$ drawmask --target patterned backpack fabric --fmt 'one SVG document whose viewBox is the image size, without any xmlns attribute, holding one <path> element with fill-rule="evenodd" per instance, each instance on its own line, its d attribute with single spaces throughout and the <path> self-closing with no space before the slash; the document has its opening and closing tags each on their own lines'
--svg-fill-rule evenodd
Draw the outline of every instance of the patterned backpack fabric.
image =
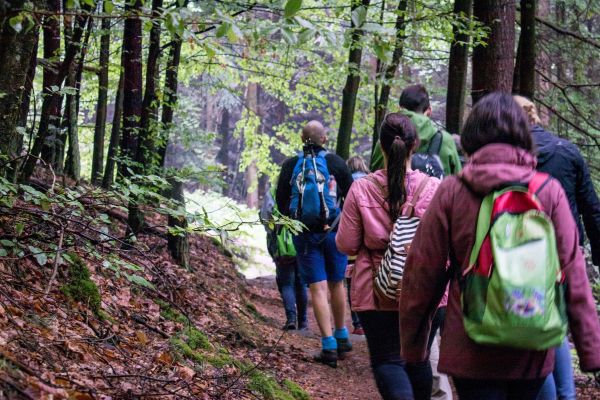
<svg viewBox="0 0 600 400">
<path fill-rule="evenodd" d="M 537 195 L 551 178 L 547 174 L 537 173 L 528 185 L 513 185 L 491 193 L 485 197 L 480 208 L 477 225 L 476 240 L 471 254 L 469 266 L 463 273 L 461 298 L 465 331 L 476 343 L 534 350 L 543 350 L 560 345 L 566 333 L 567 325 L 562 272 L 559 263 L 554 227 L 551 220 L 542 208 Z"/>
<path fill-rule="evenodd" d="M 420 219 L 414 216 L 414 208 L 421 194 L 427 185 L 429 178 L 425 178 L 420 183 L 410 201 L 405 203 L 402 208 L 402 214 L 397 219 L 390 234 L 390 241 L 381 262 L 373 271 L 373 285 L 375 293 L 379 298 L 397 301 L 398 297 L 407 256 L 413 239 L 417 230 Z M 368 176 L 367 178 L 376 184 L 385 195 L 385 190 L 375 179 Z"/>
<path fill-rule="evenodd" d="M 443 165 L 439 155 L 442 146 L 443 136 L 442 132 L 438 130 L 431 140 L 426 153 L 422 153 L 418 152 L 412 155 L 411 168 L 414 170 L 419 170 L 430 176 L 440 178 L 438 179 L 443 179 L 444 173 Z"/>
</svg>

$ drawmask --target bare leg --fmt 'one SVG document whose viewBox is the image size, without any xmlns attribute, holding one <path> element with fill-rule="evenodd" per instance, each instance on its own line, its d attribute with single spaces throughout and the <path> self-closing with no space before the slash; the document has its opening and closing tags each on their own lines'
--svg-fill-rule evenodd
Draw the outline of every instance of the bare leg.
<svg viewBox="0 0 600 400">
<path fill-rule="evenodd" d="M 345 288 L 342 280 L 338 282 L 329 282 L 328 284 L 331 295 L 331 306 L 336 330 L 345 327 L 346 296 Z"/>
<path fill-rule="evenodd" d="M 328 300 L 328 286 L 326 281 L 321 281 L 310 284 L 310 290 L 314 313 L 321 333 L 322 337 L 332 336 L 332 332 L 331 319 Z"/>
</svg>

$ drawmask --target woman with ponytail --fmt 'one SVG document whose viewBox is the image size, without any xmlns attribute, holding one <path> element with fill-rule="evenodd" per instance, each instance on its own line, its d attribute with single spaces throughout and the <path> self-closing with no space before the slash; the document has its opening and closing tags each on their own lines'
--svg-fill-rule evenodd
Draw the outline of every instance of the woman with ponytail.
<svg viewBox="0 0 600 400">
<path fill-rule="evenodd" d="M 405 203 L 413 203 L 413 197 L 423 180 L 429 179 L 414 204 L 414 217 L 422 217 L 438 186 L 440 181 L 410 167 L 411 154 L 418 148 L 419 140 L 414 126 L 409 118 L 399 113 L 391 113 L 386 116 L 381 125 L 379 142 L 384 156 L 384 169 L 378 170 L 364 178 L 353 183 L 346 198 L 336 240 L 338 250 L 350 256 L 356 256 L 354 267 L 349 273 L 352 279 L 351 298 L 352 309 L 356 311 L 364 329 L 370 354 L 370 362 L 378 389 L 384 400 L 429 399 L 431 394 L 432 380 L 431 368 L 428 361 L 407 365 L 400 356 L 400 339 L 398 306 L 397 302 L 378 297 L 373 290 L 373 272 L 379 265 L 388 245 L 393 224 L 401 214 Z"/>
</svg>

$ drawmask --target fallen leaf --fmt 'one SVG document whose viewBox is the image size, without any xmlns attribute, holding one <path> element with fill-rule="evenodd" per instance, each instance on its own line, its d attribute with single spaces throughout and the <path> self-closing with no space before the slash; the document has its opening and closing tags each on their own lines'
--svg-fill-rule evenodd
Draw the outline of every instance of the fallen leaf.
<svg viewBox="0 0 600 400">
<path fill-rule="evenodd" d="M 136 336 L 139 342 L 144 346 L 145 346 L 148 344 L 149 340 L 145 332 L 141 331 L 136 331 Z"/>
</svg>

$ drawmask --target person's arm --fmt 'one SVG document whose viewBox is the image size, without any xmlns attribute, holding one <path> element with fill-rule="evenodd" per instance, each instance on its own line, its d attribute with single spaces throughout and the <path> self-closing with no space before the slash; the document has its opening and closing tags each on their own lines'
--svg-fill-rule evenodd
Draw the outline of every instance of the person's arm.
<svg viewBox="0 0 600 400">
<path fill-rule="evenodd" d="M 565 296 L 570 330 L 573 337 L 579 358 L 582 371 L 595 371 L 600 370 L 600 323 L 597 316 L 596 307 L 592 294 L 586 272 L 584 257 L 580 250 L 576 225 L 566 196 L 562 187 L 558 182 L 553 180 L 547 186 L 546 190 L 551 190 L 555 198 L 553 202 L 555 206 L 550 215 L 555 229 L 558 254 L 560 265 L 565 278 Z"/>
<path fill-rule="evenodd" d="M 446 176 L 452 175 L 456 175 L 462 169 L 462 165 L 460 159 L 454 140 L 450 134 L 444 131 L 443 136 L 444 148 L 446 152 L 444 161 L 445 167 L 445 172 Z"/>
<path fill-rule="evenodd" d="M 336 246 L 339 251 L 349 256 L 353 256 L 357 255 L 363 241 L 363 225 L 358 202 L 356 196 L 356 190 L 358 189 L 358 185 L 354 185 L 349 191 L 346 198 L 336 237 Z"/>
<path fill-rule="evenodd" d="M 279 177 L 277 181 L 278 182 L 276 192 L 276 202 L 279 212 L 284 215 L 289 216 L 289 208 L 291 192 L 291 182 L 293 171 L 297 158 L 293 157 L 285 161 L 282 166 Z"/>
<path fill-rule="evenodd" d="M 419 362 L 425 360 L 427 356 L 427 345 L 432 318 L 444 294 L 449 277 L 446 267 L 449 249 L 449 218 L 451 203 L 451 178 L 441 183 L 419 224 L 405 266 L 400 295 L 400 306 L 401 356 L 407 362 Z"/>
<path fill-rule="evenodd" d="M 577 168 L 576 197 L 577 207 L 582 217 L 586 234 L 590 242 L 592 255 L 593 264 L 600 266 L 600 202 L 592 182 L 588 168 L 581 154 L 577 150 Z"/>
</svg>

